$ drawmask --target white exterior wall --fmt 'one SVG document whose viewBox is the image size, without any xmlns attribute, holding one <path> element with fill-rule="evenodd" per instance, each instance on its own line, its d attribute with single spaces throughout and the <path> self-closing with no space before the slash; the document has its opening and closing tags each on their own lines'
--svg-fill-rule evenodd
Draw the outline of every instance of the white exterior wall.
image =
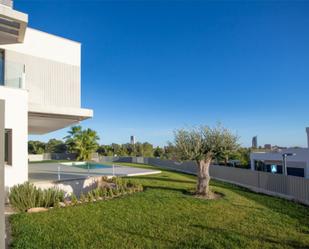
<svg viewBox="0 0 309 249">
<path fill-rule="evenodd" d="M 19 53 L 41 58 L 66 64 L 74 65 L 80 67 L 81 63 L 81 44 L 77 42 L 57 36 L 44 32 L 34 29 L 28 27 L 26 31 L 24 42 L 22 44 L 18 44 L 0 45 L 1 48 L 10 50 Z"/>
<path fill-rule="evenodd" d="M 0 49 L 5 49 L 5 73 L 6 87 L 0 85 L 0 98 L 6 101 L 6 114 L 5 127 L 12 130 L 12 166 L 5 166 L 5 183 L 6 187 L 10 187 L 14 185 L 22 183 L 28 180 L 28 131 L 38 134 L 42 134 L 65 127 L 92 116 L 92 110 L 81 109 L 81 79 L 80 75 L 81 55 L 81 44 L 76 42 L 33 29 L 27 28 L 24 43 L 18 44 L 0 45 Z M 20 71 L 16 72 L 16 65 L 22 66 L 22 75 L 23 89 L 12 88 L 8 87 L 7 80 L 8 78 L 20 77 Z"/>
<path fill-rule="evenodd" d="M 306 165 L 305 170 L 305 178 L 309 178 L 309 151 L 308 147 L 303 149 L 286 149 L 282 150 L 279 152 L 261 152 L 251 153 L 250 157 L 251 161 L 251 169 L 254 170 L 254 161 L 282 161 L 282 154 L 287 153 L 294 153 L 297 155 L 287 157 L 287 166 L 289 166 L 289 163 L 295 163 L 295 164 L 299 163 L 303 163 Z"/>
<path fill-rule="evenodd" d="M 80 73 L 81 57 L 81 44 L 73 41 L 33 29 L 27 28 L 24 42 L 20 44 L 1 45 L 0 48 L 5 49 L 5 59 L 8 67 L 12 64 L 21 65 L 25 64 L 25 76 L 26 88 L 29 92 L 29 111 L 32 112 L 31 108 L 32 104 L 44 106 L 53 106 L 79 108 L 81 107 L 81 77 Z"/>
<path fill-rule="evenodd" d="M 27 146 L 28 134 L 28 94 L 26 90 L 16 89 L 0 86 L 0 99 L 5 99 L 5 129 L 12 129 L 12 166 L 5 165 L 5 187 L 8 188 L 16 184 L 21 183 L 28 180 L 28 167 L 27 154 L 28 150 Z"/>
</svg>

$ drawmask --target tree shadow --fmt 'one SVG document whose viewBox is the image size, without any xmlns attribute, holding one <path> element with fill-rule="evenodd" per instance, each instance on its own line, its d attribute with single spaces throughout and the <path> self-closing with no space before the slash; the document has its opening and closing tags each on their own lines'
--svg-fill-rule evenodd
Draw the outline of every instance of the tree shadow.
<svg viewBox="0 0 309 249">
<path fill-rule="evenodd" d="M 194 180 L 177 180 L 168 178 L 154 177 L 147 177 L 137 176 L 136 179 L 143 180 L 148 180 L 163 181 L 168 182 L 183 183 L 187 183 L 194 184 L 197 182 Z"/>
<path fill-rule="evenodd" d="M 162 186 L 146 186 L 148 185 L 144 186 L 144 189 L 145 191 L 150 190 L 163 190 L 179 192 L 184 195 L 193 196 L 191 191 L 189 189 L 183 188 L 164 187 Z"/>
<path fill-rule="evenodd" d="M 206 201 L 218 200 L 224 198 L 225 196 L 224 194 L 220 192 L 214 191 L 213 194 L 216 195 L 215 198 L 211 199 L 204 198 L 200 196 L 196 195 L 196 189 L 180 188 L 167 187 L 159 186 L 144 186 L 144 189 L 145 191 L 150 190 L 162 190 L 173 191 L 181 193 L 183 196 L 184 197 L 190 197 Z"/>
</svg>

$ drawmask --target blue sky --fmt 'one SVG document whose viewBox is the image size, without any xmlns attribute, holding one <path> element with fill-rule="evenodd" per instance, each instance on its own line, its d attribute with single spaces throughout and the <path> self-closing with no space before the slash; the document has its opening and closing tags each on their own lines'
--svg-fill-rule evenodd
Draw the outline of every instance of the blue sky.
<svg viewBox="0 0 309 249">
<path fill-rule="evenodd" d="M 259 144 L 271 143 L 285 146 L 306 145 L 305 127 L 309 125 L 309 31 L 309 2 L 303 1 L 137 1 L 71 1 L 67 0 L 55 1 L 21 1 L 15 0 L 15 8 L 29 14 L 31 27 L 82 42 L 82 106 L 94 109 L 95 117 L 91 120 L 83 122 L 82 125 L 97 130 L 104 144 L 129 142 L 129 135 L 135 135 L 138 141 L 148 141 L 156 145 L 163 145 L 168 141 L 173 139 L 173 129 L 201 124 L 214 125 L 218 120 L 240 136 L 240 142 L 245 146 L 250 145 L 252 136 L 258 135 Z M 30 136 L 31 139 L 46 140 L 53 137 L 61 138 L 65 135 L 66 129 L 43 136 Z"/>
</svg>

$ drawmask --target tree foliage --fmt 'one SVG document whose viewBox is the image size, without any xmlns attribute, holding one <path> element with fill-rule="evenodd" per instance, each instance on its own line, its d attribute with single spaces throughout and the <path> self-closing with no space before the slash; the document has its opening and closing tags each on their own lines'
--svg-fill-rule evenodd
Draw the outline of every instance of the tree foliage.
<svg viewBox="0 0 309 249">
<path fill-rule="evenodd" d="M 45 148 L 45 152 L 48 153 L 65 153 L 67 151 L 67 147 L 65 143 L 61 140 L 54 139 L 50 139 L 46 144 Z"/>
<path fill-rule="evenodd" d="M 45 153 L 46 144 L 42 142 L 38 141 L 29 141 L 28 144 L 28 153 L 31 154 L 41 154 Z"/>
<path fill-rule="evenodd" d="M 77 153 L 77 159 L 80 160 L 91 160 L 92 154 L 93 153 L 97 151 L 98 145 L 99 136 L 97 135 L 96 131 L 93 130 L 88 128 L 88 129 L 83 130 L 81 126 L 73 126 L 70 131 L 68 131 L 69 135 L 65 137 L 66 143 L 70 151 L 70 152 Z"/>
<path fill-rule="evenodd" d="M 212 128 L 208 126 L 201 126 L 197 128 L 187 129 L 189 130 L 182 129 L 178 130 L 174 133 L 175 137 L 175 141 L 176 155 L 180 160 L 189 160 L 200 161 L 206 159 L 217 159 L 224 158 L 231 153 L 236 151 L 239 147 L 238 140 L 238 136 L 234 135 L 227 129 L 218 124 L 216 127 Z"/>
</svg>

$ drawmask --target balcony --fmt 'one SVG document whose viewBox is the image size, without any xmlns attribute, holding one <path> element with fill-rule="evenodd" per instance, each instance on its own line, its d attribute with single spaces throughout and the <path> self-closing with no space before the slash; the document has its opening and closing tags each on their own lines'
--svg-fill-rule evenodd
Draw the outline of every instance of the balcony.
<svg viewBox="0 0 309 249">
<path fill-rule="evenodd" d="M 25 89 L 25 65 L 9 61 L 5 61 L 5 63 L 3 63 L 0 59 L 0 86 L 2 86 L 14 88 Z"/>
</svg>

